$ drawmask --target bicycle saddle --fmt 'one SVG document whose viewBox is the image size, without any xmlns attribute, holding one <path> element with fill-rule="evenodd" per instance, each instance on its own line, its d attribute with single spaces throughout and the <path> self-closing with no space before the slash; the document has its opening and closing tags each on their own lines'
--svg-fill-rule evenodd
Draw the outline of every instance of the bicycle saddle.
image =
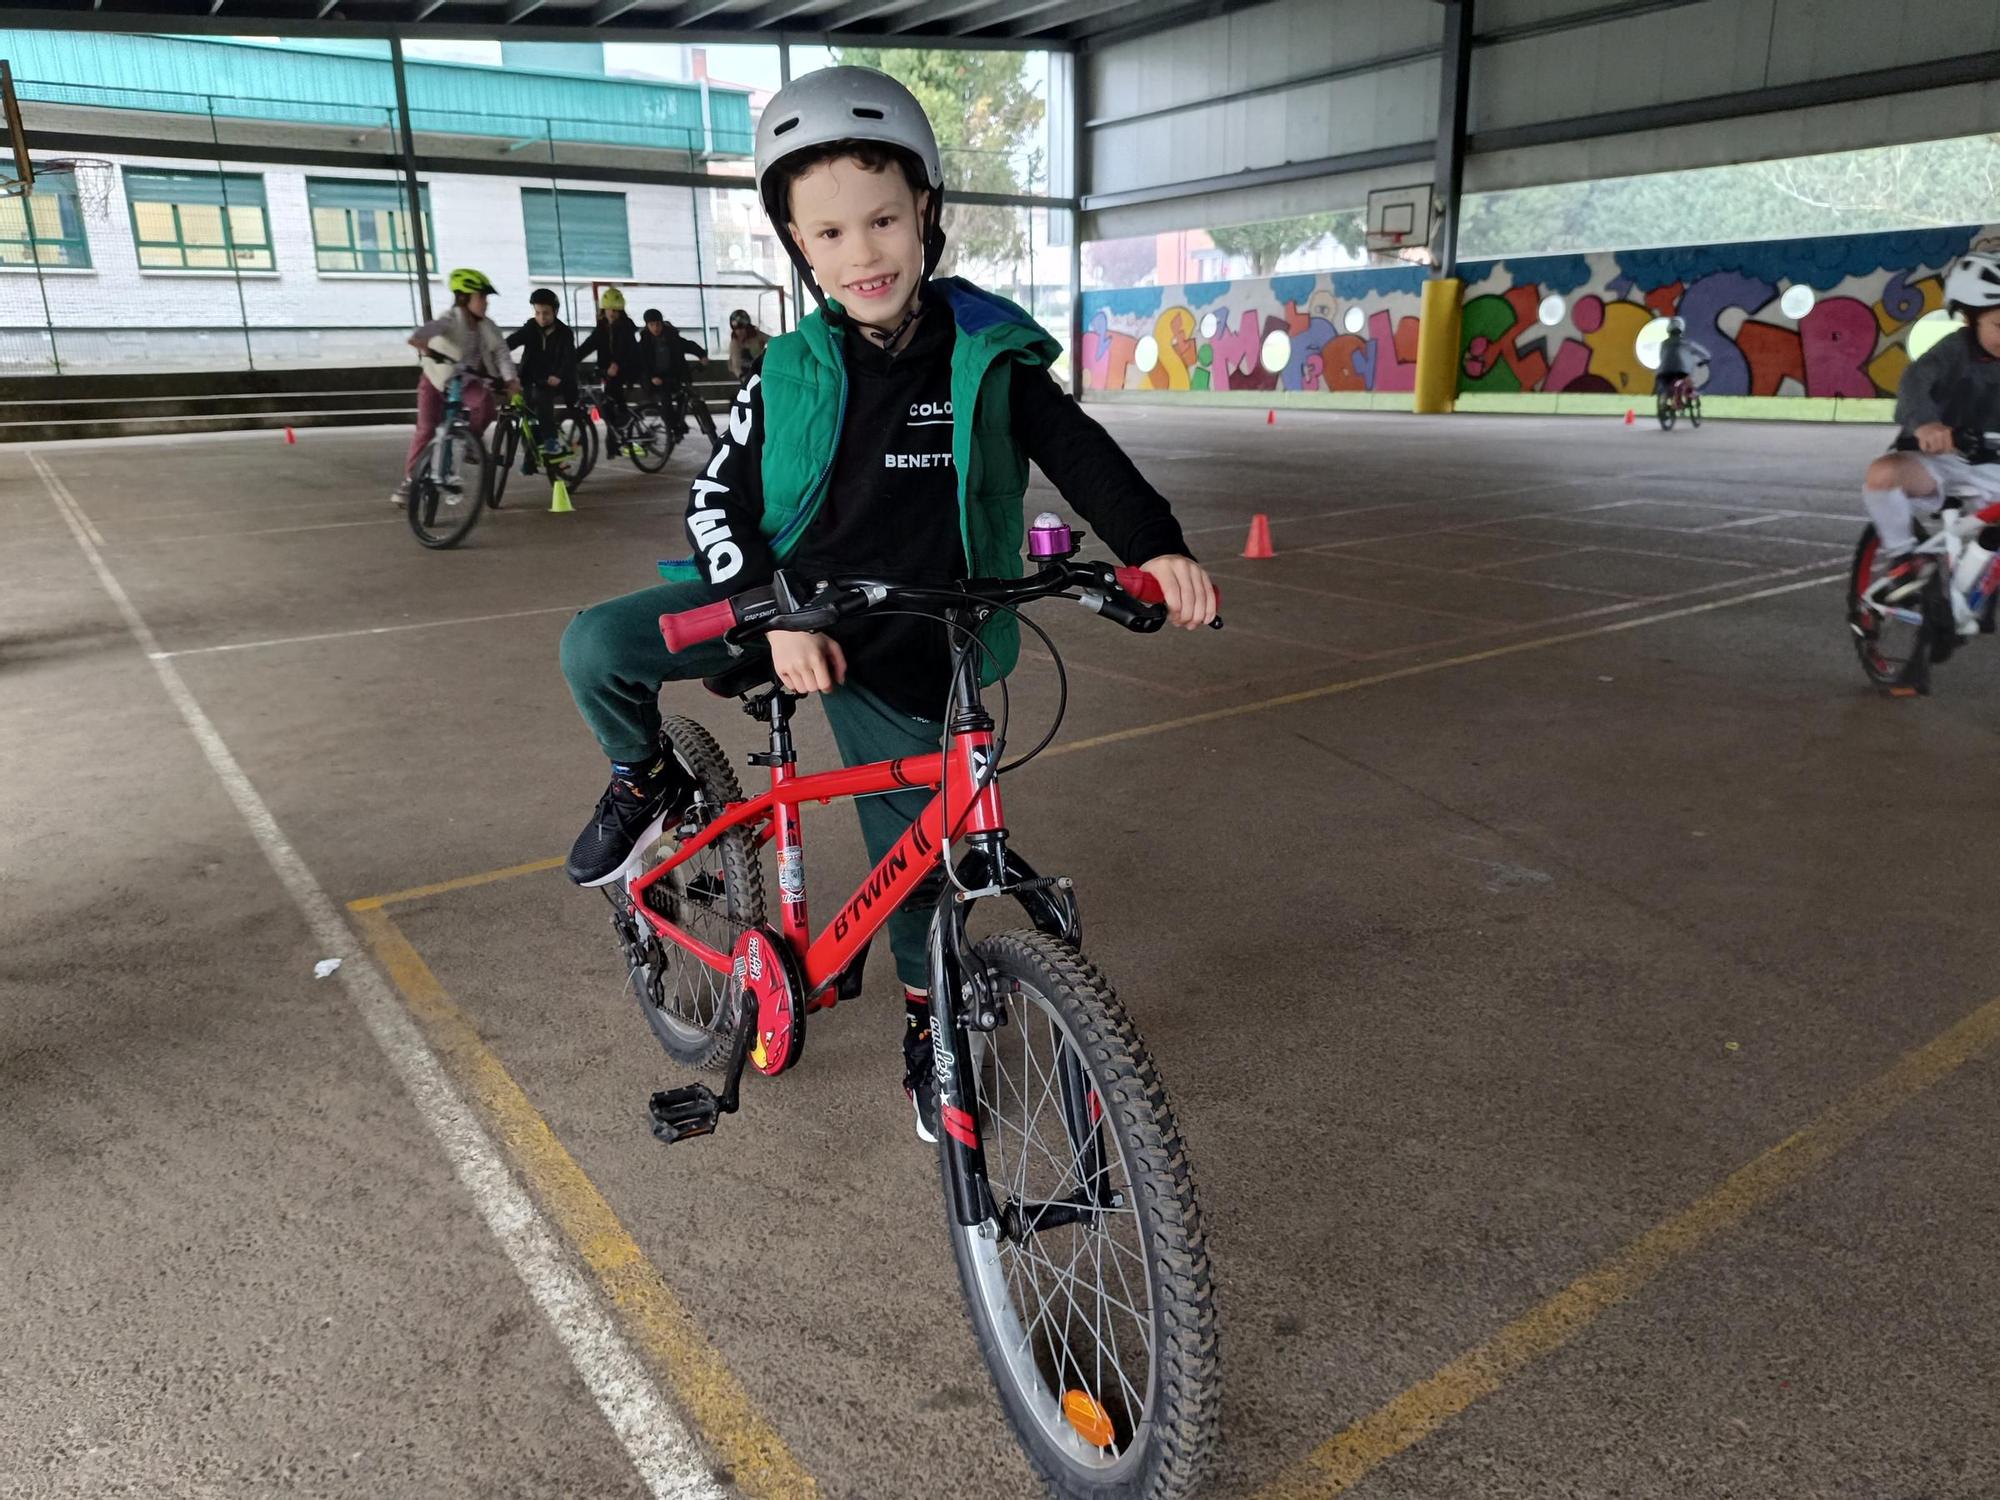
<svg viewBox="0 0 2000 1500">
<path fill-rule="evenodd" d="M 725 670 L 703 679 L 703 686 L 718 697 L 745 697 L 780 686 L 768 651 L 750 651 Z"/>
</svg>

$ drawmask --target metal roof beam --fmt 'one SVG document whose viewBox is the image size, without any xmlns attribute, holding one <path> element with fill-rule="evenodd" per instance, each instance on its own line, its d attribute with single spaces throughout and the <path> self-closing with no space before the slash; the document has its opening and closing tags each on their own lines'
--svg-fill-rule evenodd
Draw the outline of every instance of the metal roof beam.
<svg viewBox="0 0 2000 1500">
<path fill-rule="evenodd" d="M 814 9 L 820 0 L 774 0 L 774 2 L 744 14 L 740 19 L 746 30 L 758 30 L 770 28 Z"/>
<path fill-rule="evenodd" d="M 670 11 L 663 13 L 648 24 L 656 24 L 665 30 L 690 26 L 716 12 L 726 9 L 729 0 L 692 0 L 692 3 L 683 4 Z"/>
<path fill-rule="evenodd" d="M 902 11 L 909 8 L 910 0 L 855 0 L 823 17 L 814 18 L 814 23 L 804 29 L 816 33 L 838 31 L 881 15 Z"/>
<path fill-rule="evenodd" d="M 1134 0 L 1011 0 L 996 6 L 997 13 L 991 20 L 978 23 L 978 29 L 987 29 L 1008 21 L 1016 23 L 999 27 L 1006 36 L 1023 36 L 1060 26 L 1066 27 L 1108 13 L 1132 7 Z M 1028 22 L 1019 18 L 1059 8 L 1061 15 Z"/>
<path fill-rule="evenodd" d="M 602 27 L 619 18 L 639 5 L 642 0 L 601 0 L 589 13 L 587 24 L 592 27 Z"/>
<path fill-rule="evenodd" d="M 542 7 L 547 0 L 510 0 L 504 16 L 504 23 L 511 25 L 518 22 Z M 332 3 L 338 3 L 338 0 L 330 0 L 329 9 Z"/>
</svg>

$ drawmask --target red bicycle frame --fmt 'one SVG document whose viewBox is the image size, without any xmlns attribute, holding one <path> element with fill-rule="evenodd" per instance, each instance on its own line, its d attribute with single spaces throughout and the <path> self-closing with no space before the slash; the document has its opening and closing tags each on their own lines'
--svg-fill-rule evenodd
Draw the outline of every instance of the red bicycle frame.
<svg viewBox="0 0 2000 1500">
<path fill-rule="evenodd" d="M 992 771 L 992 730 L 980 727 L 952 732 L 943 751 L 800 776 L 787 758 L 771 766 L 771 787 L 761 795 L 731 804 L 669 858 L 630 884 L 634 910 L 659 937 L 676 944 L 704 965 L 725 975 L 732 970 L 732 956 L 703 943 L 651 910 L 643 897 L 648 888 L 731 830 L 762 823 L 758 842 L 777 841 L 780 878 L 780 931 L 801 966 L 809 1011 L 833 1005 L 835 982 L 916 885 L 942 859 L 949 839 L 1003 829 L 1001 798 Z M 800 809 L 805 804 L 928 787 L 938 792 L 815 938 L 811 933 L 803 876 L 803 833 Z M 947 811 L 951 820 L 948 838 L 944 833 Z"/>
</svg>

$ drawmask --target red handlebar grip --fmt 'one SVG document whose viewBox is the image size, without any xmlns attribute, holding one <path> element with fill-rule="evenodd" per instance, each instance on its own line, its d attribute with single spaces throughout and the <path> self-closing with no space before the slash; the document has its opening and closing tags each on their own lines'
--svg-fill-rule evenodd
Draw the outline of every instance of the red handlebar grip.
<svg viewBox="0 0 2000 1500">
<path fill-rule="evenodd" d="M 659 625 L 669 650 L 679 652 L 691 646 L 719 638 L 736 624 L 735 609 L 732 601 L 724 600 L 683 612 L 664 614 L 659 617 Z"/>
<path fill-rule="evenodd" d="M 1115 570 L 1115 578 L 1120 588 L 1140 602 L 1146 604 L 1161 604 L 1165 602 L 1165 596 L 1157 578 L 1138 567 L 1122 567 Z M 1219 607 L 1221 600 L 1221 592 L 1218 586 L 1216 590 L 1216 599 Z"/>
</svg>

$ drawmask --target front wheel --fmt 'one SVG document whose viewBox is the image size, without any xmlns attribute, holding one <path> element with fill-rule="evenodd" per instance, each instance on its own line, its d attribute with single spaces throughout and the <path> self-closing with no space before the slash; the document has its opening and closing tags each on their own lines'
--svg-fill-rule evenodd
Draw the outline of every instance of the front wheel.
<svg viewBox="0 0 2000 1500">
<path fill-rule="evenodd" d="M 646 473 L 658 473 L 667 465 L 679 436 L 679 428 L 671 428 L 657 405 L 635 410 L 632 422 L 626 430 L 626 441 L 632 446 L 628 454 L 635 467 Z"/>
<path fill-rule="evenodd" d="M 520 455 L 523 438 L 522 423 L 516 418 L 504 415 L 495 426 L 492 433 L 493 481 L 488 502 L 489 508 L 498 508 L 501 504 L 513 465 Z"/>
<path fill-rule="evenodd" d="M 1002 1021 L 993 1031 L 969 1033 L 976 1124 L 999 1222 L 968 1228 L 947 1217 L 953 1250 L 974 1333 L 1011 1425 L 1036 1472 L 1062 1500 L 1175 1500 L 1195 1489 L 1209 1463 L 1219 1430 L 1220 1390 L 1210 1267 L 1187 1152 L 1153 1062 L 1106 979 L 1075 948 L 1044 933 L 1025 931 L 989 937 L 976 944 L 977 959 L 993 973 Z M 1056 1205 L 1065 1221 L 1032 1229 Z M 940 1148 L 948 1215 L 952 1189 Z"/>
<path fill-rule="evenodd" d="M 419 542 L 427 548 L 446 549 L 458 546 L 477 523 L 491 493 L 493 463 L 484 441 L 464 427 L 439 434 L 413 478 L 407 509 L 408 521 Z M 446 450 L 440 463 L 439 444 Z"/>
<path fill-rule="evenodd" d="M 1701 400 L 1699 394 L 1692 394 L 1686 399 L 1685 407 L 1691 427 L 1699 428 L 1702 422 L 1701 407 Z"/>
</svg>

